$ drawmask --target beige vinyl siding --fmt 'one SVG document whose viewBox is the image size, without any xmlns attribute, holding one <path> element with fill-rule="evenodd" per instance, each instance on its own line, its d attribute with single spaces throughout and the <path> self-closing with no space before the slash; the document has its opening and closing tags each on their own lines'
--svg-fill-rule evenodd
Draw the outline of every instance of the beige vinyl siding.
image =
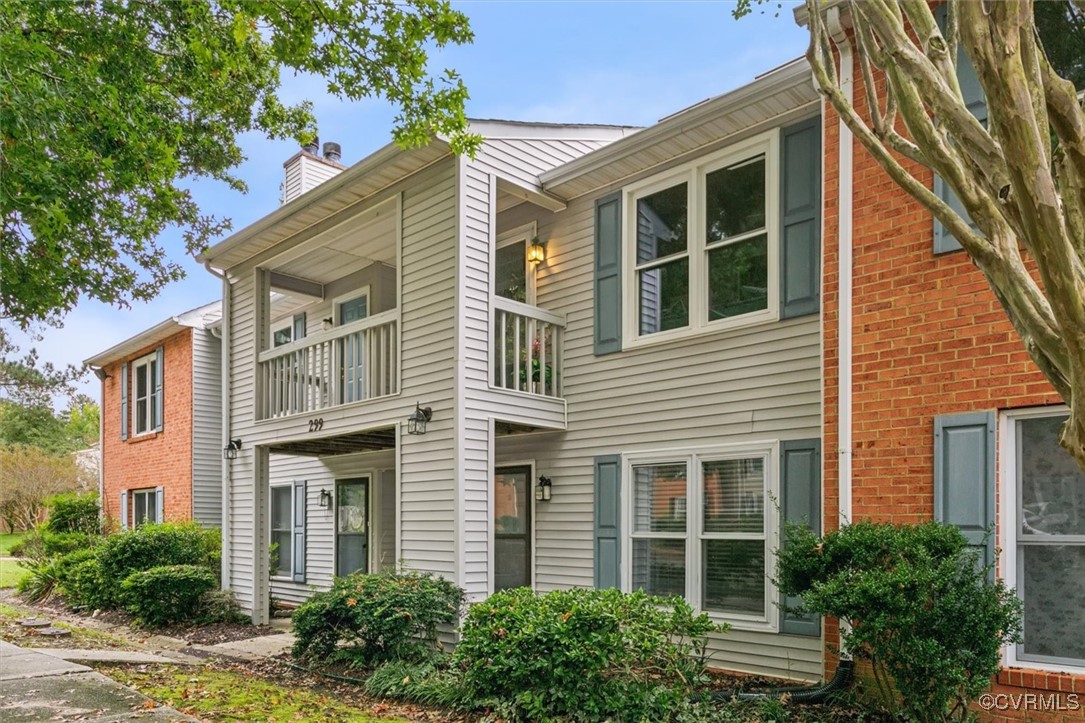
<svg viewBox="0 0 1085 723">
<path fill-rule="evenodd" d="M 194 520 L 205 526 L 219 527 L 222 520 L 222 491 L 221 468 L 222 462 L 221 341 L 208 330 L 192 328 L 193 355 L 192 374 L 193 406 L 192 445 L 192 515 Z"/>
<path fill-rule="evenodd" d="M 319 435 L 329 437 L 344 433 L 393 426 L 398 429 L 401 502 L 401 556 L 410 560 L 413 568 L 455 577 L 455 478 L 454 473 L 455 433 L 453 400 L 456 212 L 455 165 L 450 159 L 422 171 L 389 191 L 401 193 L 401 280 L 404 300 L 400 307 L 401 349 L 401 394 L 323 411 L 324 426 Z M 255 422 L 254 401 L 258 309 L 253 271 L 243 271 L 232 276 L 231 351 L 231 434 L 244 440 L 243 450 L 232 464 L 230 504 L 232 541 L 229 581 L 244 609 L 251 611 L 253 596 L 253 562 L 256 544 L 266 549 L 266 490 L 254 496 L 254 447 L 310 438 L 305 416 Z M 417 402 L 433 408 L 433 419 L 425 436 L 407 436 L 401 426 Z M 321 322 L 319 312 L 306 316 L 311 330 Z"/>
<path fill-rule="evenodd" d="M 533 458 L 539 472 L 553 479 L 553 500 L 536 505 L 536 577 L 538 590 L 593 585 L 593 458 L 597 455 L 772 440 L 821 437 L 821 347 L 817 315 L 710 334 L 596 357 L 593 350 L 594 197 L 575 200 L 567 210 L 553 215 L 525 204 L 499 216 L 498 229 L 512 228 L 531 220 L 539 223 L 539 237 L 548 243 L 548 259 L 538 270 L 538 306 L 566 317 L 564 388 L 568 411 L 568 430 L 497 438 L 496 464 Z M 814 679 L 822 674 L 821 639 L 738 630 L 713 638 L 710 647 L 713 666 L 787 678 Z"/>
<path fill-rule="evenodd" d="M 538 175 L 607 144 L 609 140 L 577 139 L 527 139 L 501 138 L 485 140 L 475 159 L 475 166 L 485 172 L 491 172 L 530 187 L 539 187 Z"/>
</svg>

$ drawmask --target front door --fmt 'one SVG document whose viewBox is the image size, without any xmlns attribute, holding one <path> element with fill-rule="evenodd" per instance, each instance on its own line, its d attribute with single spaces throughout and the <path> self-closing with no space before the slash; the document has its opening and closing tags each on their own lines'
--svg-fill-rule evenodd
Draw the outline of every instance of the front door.
<svg viewBox="0 0 1085 723">
<path fill-rule="evenodd" d="M 531 583 L 531 467 L 526 466 L 496 468 L 494 474 L 494 591 L 518 587 L 529 587 Z"/>
<path fill-rule="evenodd" d="M 355 572 L 368 572 L 369 477 L 352 479 L 336 480 L 336 576 L 345 576 Z"/>
</svg>

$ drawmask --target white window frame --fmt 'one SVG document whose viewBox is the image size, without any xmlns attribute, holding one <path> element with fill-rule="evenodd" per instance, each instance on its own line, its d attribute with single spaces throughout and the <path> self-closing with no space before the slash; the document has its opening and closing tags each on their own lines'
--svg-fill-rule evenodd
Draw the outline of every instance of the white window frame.
<svg viewBox="0 0 1085 723">
<path fill-rule="evenodd" d="M 779 632 L 779 593 L 772 581 L 776 562 L 776 550 L 779 546 L 779 523 L 773 500 L 779 500 L 778 439 L 735 444 L 623 453 L 622 458 L 622 557 L 621 584 L 624 591 L 632 591 L 632 545 L 634 538 L 682 539 L 686 541 L 686 581 L 685 598 L 696 612 L 705 612 L 713 621 L 729 623 L 734 629 L 768 632 Z M 760 616 L 705 610 L 702 605 L 703 595 L 703 558 L 702 541 L 708 539 L 749 539 L 753 533 L 704 533 L 703 528 L 703 463 L 732 459 L 759 458 L 763 458 L 765 485 L 764 491 L 765 593 L 765 614 Z M 633 470 L 634 466 L 676 464 L 686 464 L 686 533 L 634 533 L 633 526 L 635 508 Z"/>
<path fill-rule="evenodd" d="M 1022 420 L 1067 415 L 1071 411 L 1064 405 L 1004 410 L 1000 415 L 999 426 L 1000 459 L 998 499 L 1001 507 L 998 517 L 999 532 L 997 539 L 1001 550 L 999 565 L 1006 586 L 1017 589 L 1020 574 L 1018 551 L 1018 514 L 1021 504 L 1021 491 L 1017 477 L 1017 422 Z M 1076 674 L 1085 673 L 1085 664 L 1028 658 L 1021 659 L 1017 644 L 1008 644 L 1003 649 L 1004 666 Z"/>
<path fill-rule="evenodd" d="M 772 129 L 701 158 L 623 188 L 623 274 L 623 348 L 633 348 L 774 321 L 779 319 L 779 129 Z M 763 233 L 767 234 L 767 305 L 765 309 L 714 321 L 708 321 L 708 251 L 758 235 L 752 232 L 707 245 L 706 241 L 705 214 L 705 181 L 707 174 L 762 154 L 765 158 L 765 205 L 766 221 Z M 688 199 L 687 249 L 689 281 L 689 324 L 685 327 L 647 334 L 640 334 L 639 294 L 636 253 L 637 205 L 639 199 L 683 182 L 687 184 Z M 678 259 L 681 255 L 675 254 L 660 260 L 661 265 Z"/>
<path fill-rule="evenodd" d="M 497 250 L 521 241 L 524 243 L 525 291 L 525 303 L 532 306 L 537 306 L 537 288 L 536 265 L 529 262 L 527 258 L 528 249 L 533 239 L 537 238 L 537 222 L 534 221 L 497 234 L 490 257 L 490 296 L 496 297 L 497 280 L 496 271 Z"/>
<path fill-rule="evenodd" d="M 157 398 L 156 382 L 155 375 L 151 373 L 151 363 L 157 363 L 157 352 L 153 352 L 131 362 L 131 399 L 130 406 L 132 437 L 144 436 L 157 433 L 157 420 L 155 419 Z M 138 376 L 141 369 L 145 369 L 148 376 L 147 380 L 146 411 L 147 418 L 144 420 L 148 426 L 141 431 L 139 415 Z M 159 373 L 164 374 L 164 370 L 155 370 Z"/>
<path fill-rule="evenodd" d="M 364 297 L 366 300 L 366 319 L 375 315 L 372 306 L 372 302 L 369 285 L 365 285 L 348 293 L 335 297 L 332 303 L 332 310 L 333 326 L 338 327 L 343 325 L 340 314 L 340 308 L 341 304 L 356 300 Z"/>
<path fill-rule="evenodd" d="M 157 519 L 157 488 L 139 488 L 128 490 L 131 521 L 131 528 L 133 529 L 144 524 L 155 524 L 163 522 Z M 141 495 L 149 498 L 149 503 L 145 509 L 151 513 L 142 520 L 137 518 L 136 507 L 136 498 Z"/>
<path fill-rule="evenodd" d="M 273 540 L 274 529 L 273 524 L 274 517 L 273 510 L 274 496 L 272 492 L 276 489 L 289 489 L 289 518 L 290 524 L 289 528 L 291 549 L 291 562 L 289 572 L 283 573 L 277 570 L 272 572 L 270 578 L 277 581 L 292 582 L 295 569 L 295 562 L 293 554 L 295 506 L 295 496 L 294 483 L 269 484 L 268 503 L 268 541 L 269 547 Z"/>
<path fill-rule="evenodd" d="M 293 316 L 271 323 L 270 340 L 271 348 L 274 349 L 291 344 L 296 340 L 293 337 Z M 290 337 L 289 341 L 283 344 L 275 345 L 275 334 L 284 330 L 288 332 Z"/>
</svg>

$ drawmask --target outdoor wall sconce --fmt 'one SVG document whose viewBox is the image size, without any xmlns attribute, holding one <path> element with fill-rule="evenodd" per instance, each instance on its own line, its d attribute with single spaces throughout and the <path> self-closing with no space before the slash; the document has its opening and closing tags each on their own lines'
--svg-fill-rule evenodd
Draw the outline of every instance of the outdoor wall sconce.
<svg viewBox="0 0 1085 723">
<path fill-rule="evenodd" d="M 546 257 L 545 246 L 539 241 L 538 237 L 534 237 L 528 249 L 527 254 L 527 258 L 530 263 L 537 265 L 545 261 Z"/>
<path fill-rule="evenodd" d="M 327 331 L 333 328 L 334 324 L 333 319 L 330 317 L 322 320 L 322 330 Z"/>
<path fill-rule="evenodd" d="M 408 418 L 408 433 L 412 435 L 424 435 L 426 432 L 426 425 L 432 418 L 432 411 L 430 407 L 421 408 L 416 401 L 416 408 Z"/>
<path fill-rule="evenodd" d="M 319 497 L 319 506 L 322 508 L 327 509 L 331 507 L 332 499 L 332 494 L 326 489 L 321 489 Z"/>
<path fill-rule="evenodd" d="M 100 381 L 104 381 L 111 377 L 104 368 L 99 367 L 92 370 L 94 374 Z"/>
<path fill-rule="evenodd" d="M 223 453 L 224 459 L 231 460 L 236 459 L 238 452 L 242 446 L 242 440 L 239 438 L 230 440 L 229 444 L 223 449 Z"/>
<path fill-rule="evenodd" d="M 550 478 L 545 476 L 539 476 L 538 483 L 535 489 L 535 497 L 536 501 L 550 501 L 552 496 L 552 483 Z"/>
</svg>

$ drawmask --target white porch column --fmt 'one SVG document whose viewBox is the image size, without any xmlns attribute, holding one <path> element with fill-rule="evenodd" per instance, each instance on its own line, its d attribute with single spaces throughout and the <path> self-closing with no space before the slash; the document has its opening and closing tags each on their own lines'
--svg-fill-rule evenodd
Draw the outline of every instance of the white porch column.
<svg viewBox="0 0 1085 723">
<path fill-rule="evenodd" d="M 266 446 L 256 446 L 254 450 L 253 495 L 253 533 L 252 548 L 253 552 L 252 569 L 253 578 L 252 583 L 253 596 L 252 613 L 253 624 L 266 624 L 269 619 L 270 593 L 269 568 L 269 452 Z"/>
</svg>

